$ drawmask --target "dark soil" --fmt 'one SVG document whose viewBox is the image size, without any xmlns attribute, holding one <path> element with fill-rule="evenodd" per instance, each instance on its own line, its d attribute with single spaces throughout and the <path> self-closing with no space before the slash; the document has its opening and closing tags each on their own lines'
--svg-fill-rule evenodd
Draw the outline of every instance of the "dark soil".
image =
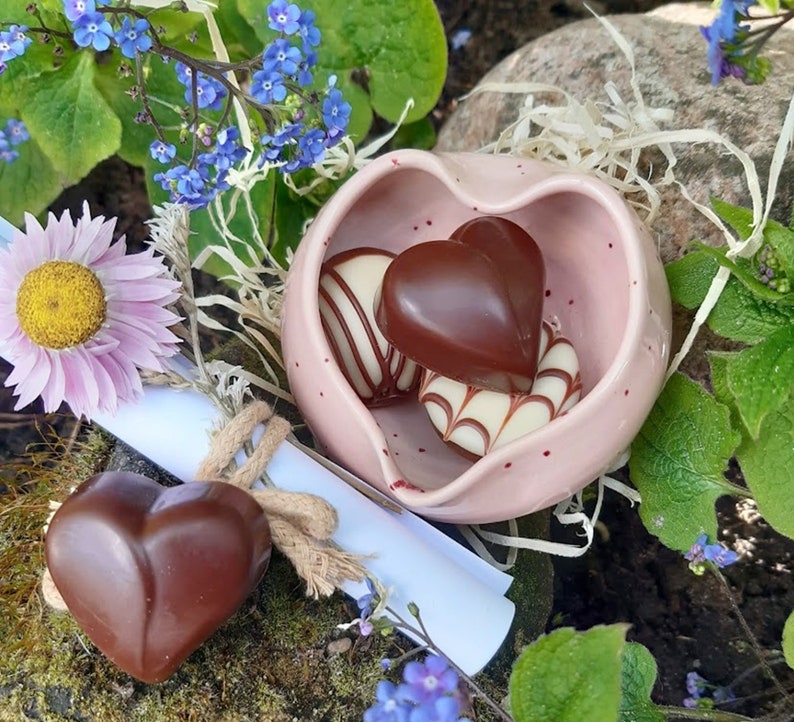
<svg viewBox="0 0 794 722">
<path fill-rule="evenodd" d="M 740 518 L 733 502 L 724 498 L 718 505 L 724 541 L 745 551 L 742 561 L 725 571 L 731 595 L 711 574 L 696 578 L 680 555 L 665 548 L 646 532 L 635 509 L 610 491 L 592 550 L 580 559 L 555 560 L 555 601 L 550 626 L 570 625 L 582 630 L 596 624 L 630 622 L 629 638 L 647 645 L 657 660 L 660 674 L 653 698 L 661 704 L 679 704 L 686 695 L 685 674 L 692 669 L 720 686 L 738 681 L 734 688 L 739 700 L 725 708 L 754 716 L 770 712 L 781 695 L 758 665 L 758 656 L 736 614 L 739 609 L 764 653 L 779 649 L 784 619 L 794 607 L 793 542 L 780 537 L 762 521 L 744 512 Z M 459 49 L 451 49 L 448 82 L 434 115 L 439 125 L 455 107 L 459 96 L 470 90 L 497 61 L 521 45 L 568 22 L 590 16 L 581 3 L 570 0 L 438 0 L 438 5 L 450 39 L 460 30 L 471 30 L 469 41 Z M 86 199 L 94 212 L 119 217 L 117 229 L 137 246 L 147 234 L 143 221 L 150 216 L 141 172 L 116 159 L 107 160 L 78 187 L 67 190 L 52 208 L 57 212 L 68 207 L 77 210 Z M 41 428 L 52 424 L 63 434 L 70 434 L 75 423 L 66 414 L 43 415 L 35 404 L 20 415 L 12 415 L 13 399 L 6 388 L 0 392 L 0 423 L 6 432 L 0 445 L 0 460 L 21 456 L 27 443 L 41 439 Z M 610 0 L 592 5 L 601 12 L 641 12 L 661 3 L 654 0 Z M 789 689 L 794 689 L 794 679 L 772 654 L 771 663 Z M 0 378 L 6 378 L 7 366 L 1 366 Z M 776 719 L 793 719 L 784 713 Z"/>
</svg>

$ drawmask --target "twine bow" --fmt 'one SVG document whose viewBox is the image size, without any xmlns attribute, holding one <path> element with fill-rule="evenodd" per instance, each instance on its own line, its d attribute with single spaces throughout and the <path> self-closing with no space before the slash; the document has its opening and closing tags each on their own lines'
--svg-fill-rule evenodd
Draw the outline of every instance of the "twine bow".
<svg viewBox="0 0 794 722">
<path fill-rule="evenodd" d="M 307 586 L 307 597 L 329 596 L 347 580 L 361 581 L 367 575 L 360 556 L 342 550 L 332 540 L 338 521 L 336 510 L 329 502 L 315 495 L 301 492 L 288 492 L 274 488 L 252 489 L 254 482 L 261 477 L 274 452 L 292 431 L 289 422 L 280 416 L 274 415 L 270 406 L 262 401 L 254 401 L 245 407 L 215 435 L 209 452 L 197 471 L 196 478 L 200 480 L 222 480 L 246 491 L 260 504 L 269 521 L 274 544 L 290 561 Z M 254 429 L 266 421 L 265 432 L 243 464 L 230 472 L 235 456 L 251 439 Z"/>
</svg>

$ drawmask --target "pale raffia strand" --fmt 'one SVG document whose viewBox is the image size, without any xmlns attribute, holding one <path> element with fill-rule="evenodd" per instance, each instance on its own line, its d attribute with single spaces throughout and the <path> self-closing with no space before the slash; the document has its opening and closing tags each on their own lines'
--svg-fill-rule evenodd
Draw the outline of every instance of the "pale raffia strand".
<svg viewBox="0 0 794 722">
<path fill-rule="evenodd" d="M 271 407 L 263 401 L 256 401 L 247 405 L 215 435 L 209 453 L 200 466 L 196 475 L 197 480 L 222 480 L 246 491 L 260 504 L 269 521 L 274 544 L 288 558 L 307 585 L 307 597 L 329 596 L 347 580 L 362 581 L 367 575 L 361 557 L 342 550 L 331 540 L 338 523 L 336 511 L 330 503 L 318 496 L 300 492 L 288 492 L 272 488 L 252 489 L 253 483 L 261 477 L 274 452 L 292 431 L 289 422 L 273 413 Z M 236 455 L 251 438 L 255 427 L 266 423 L 265 432 L 244 463 L 234 471 L 228 471 Z"/>
</svg>

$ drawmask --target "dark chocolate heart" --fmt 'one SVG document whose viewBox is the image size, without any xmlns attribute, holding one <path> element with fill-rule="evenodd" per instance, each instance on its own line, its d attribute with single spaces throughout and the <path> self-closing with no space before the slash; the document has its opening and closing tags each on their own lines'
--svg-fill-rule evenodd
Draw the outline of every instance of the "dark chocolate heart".
<svg viewBox="0 0 794 722">
<path fill-rule="evenodd" d="M 168 489 L 139 474 L 106 471 L 93 477 L 80 486 L 55 513 L 47 532 L 45 546 L 48 569 L 73 618 L 98 648 L 122 670 L 149 684 L 163 681 L 238 608 L 256 586 L 270 563 L 271 539 L 268 521 L 257 502 L 244 491 L 223 482 L 193 482 Z"/>
<path fill-rule="evenodd" d="M 540 249 L 528 233 L 507 218 L 485 216 L 470 220 L 454 231 L 452 239 L 426 242 L 412 246 L 397 256 L 385 273 L 375 318 L 382 333 L 401 353 L 426 368 L 469 385 L 511 393 L 526 392 L 530 389 L 537 369 L 545 285 L 545 269 Z"/>
</svg>

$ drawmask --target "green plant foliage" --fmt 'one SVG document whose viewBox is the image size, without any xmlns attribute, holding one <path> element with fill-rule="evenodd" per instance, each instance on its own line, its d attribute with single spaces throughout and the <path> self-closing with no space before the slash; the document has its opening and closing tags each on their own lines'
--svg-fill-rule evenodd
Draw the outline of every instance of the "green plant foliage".
<svg viewBox="0 0 794 722">
<path fill-rule="evenodd" d="M 778 532 L 794 538 L 794 458 L 794 402 L 790 398 L 782 407 L 768 414 L 762 422 L 758 440 L 746 437 L 737 450 L 736 456 L 741 466 L 746 482 L 754 497 L 763 516 Z"/>
<path fill-rule="evenodd" d="M 423 117 L 432 110 L 443 86 L 447 68 L 446 39 L 438 12 L 432 0 L 405 0 L 399 3 L 384 3 L 379 0 L 315 0 L 311 5 L 322 33 L 322 51 L 318 60 L 317 75 L 323 80 L 334 73 L 339 79 L 338 86 L 353 107 L 348 133 L 357 141 L 362 140 L 369 129 L 373 112 L 394 123 L 398 120 L 409 98 L 413 98 L 414 106 L 405 120 L 410 123 Z M 269 42 L 274 36 L 269 27 L 260 0 L 236 0 L 240 13 L 248 19 L 261 42 Z"/>
<path fill-rule="evenodd" d="M 778 330 L 767 339 L 732 356 L 727 365 L 727 383 L 742 422 L 752 438 L 757 441 L 760 434 L 762 421 L 766 415 L 779 409 L 789 398 L 794 387 L 794 325 L 788 325 Z"/>
<path fill-rule="evenodd" d="M 646 647 L 638 643 L 630 642 L 624 646 L 622 658 L 621 681 L 621 697 L 618 722 L 664 722 L 665 716 L 651 700 L 650 696 L 657 677 L 657 668 L 656 661 Z"/>
<path fill-rule="evenodd" d="M 598 626 L 584 632 L 578 632 L 571 628 L 562 628 L 540 638 L 525 648 L 515 663 L 509 682 L 510 706 L 516 722 L 615 722 L 621 701 L 621 661 L 628 625 L 618 624 L 609 626 Z"/>
<path fill-rule="evenodd" d="M 760 297 L 732 275 L 707 320 L 708 326 L 720 336 L 750 344 L 758 343 L 781 328 L 789 326 L 794 320 L 794 307 L 777 302 L 773 302 Z M 719 263 L 711 254 L 700 249 L 692 251 L 680 259 L 667 265 L 665 269 L 673 300 L 686 308 L 695 309 L 701 304 L 719 267 Z"/>
<path fill-rule="evenodd" d="M 794 669 L 794 612 L 789 614 L 789 615 L 784 626 L 782 637 L 782 645 L 783 651 L 787 664 Z"/>
<path fill-rule="evenodd" d="M 668 382 L 631 448 L 630 476 L 642 495 L 640 514 L 647 529 L 669 547 L 682 551 L 689 549 L 699 535 L 705 532 L 712 538 L 716 537 L 717 526 L 714 503 L 721 495 L 736 493 L 736 488 L 724 478 L 723 473 L 740 439 L 739 435 L 731 428 L 728 408 L 717 401 L 701 387 L 681 374 L 674 374 Z"/>
</svg>

